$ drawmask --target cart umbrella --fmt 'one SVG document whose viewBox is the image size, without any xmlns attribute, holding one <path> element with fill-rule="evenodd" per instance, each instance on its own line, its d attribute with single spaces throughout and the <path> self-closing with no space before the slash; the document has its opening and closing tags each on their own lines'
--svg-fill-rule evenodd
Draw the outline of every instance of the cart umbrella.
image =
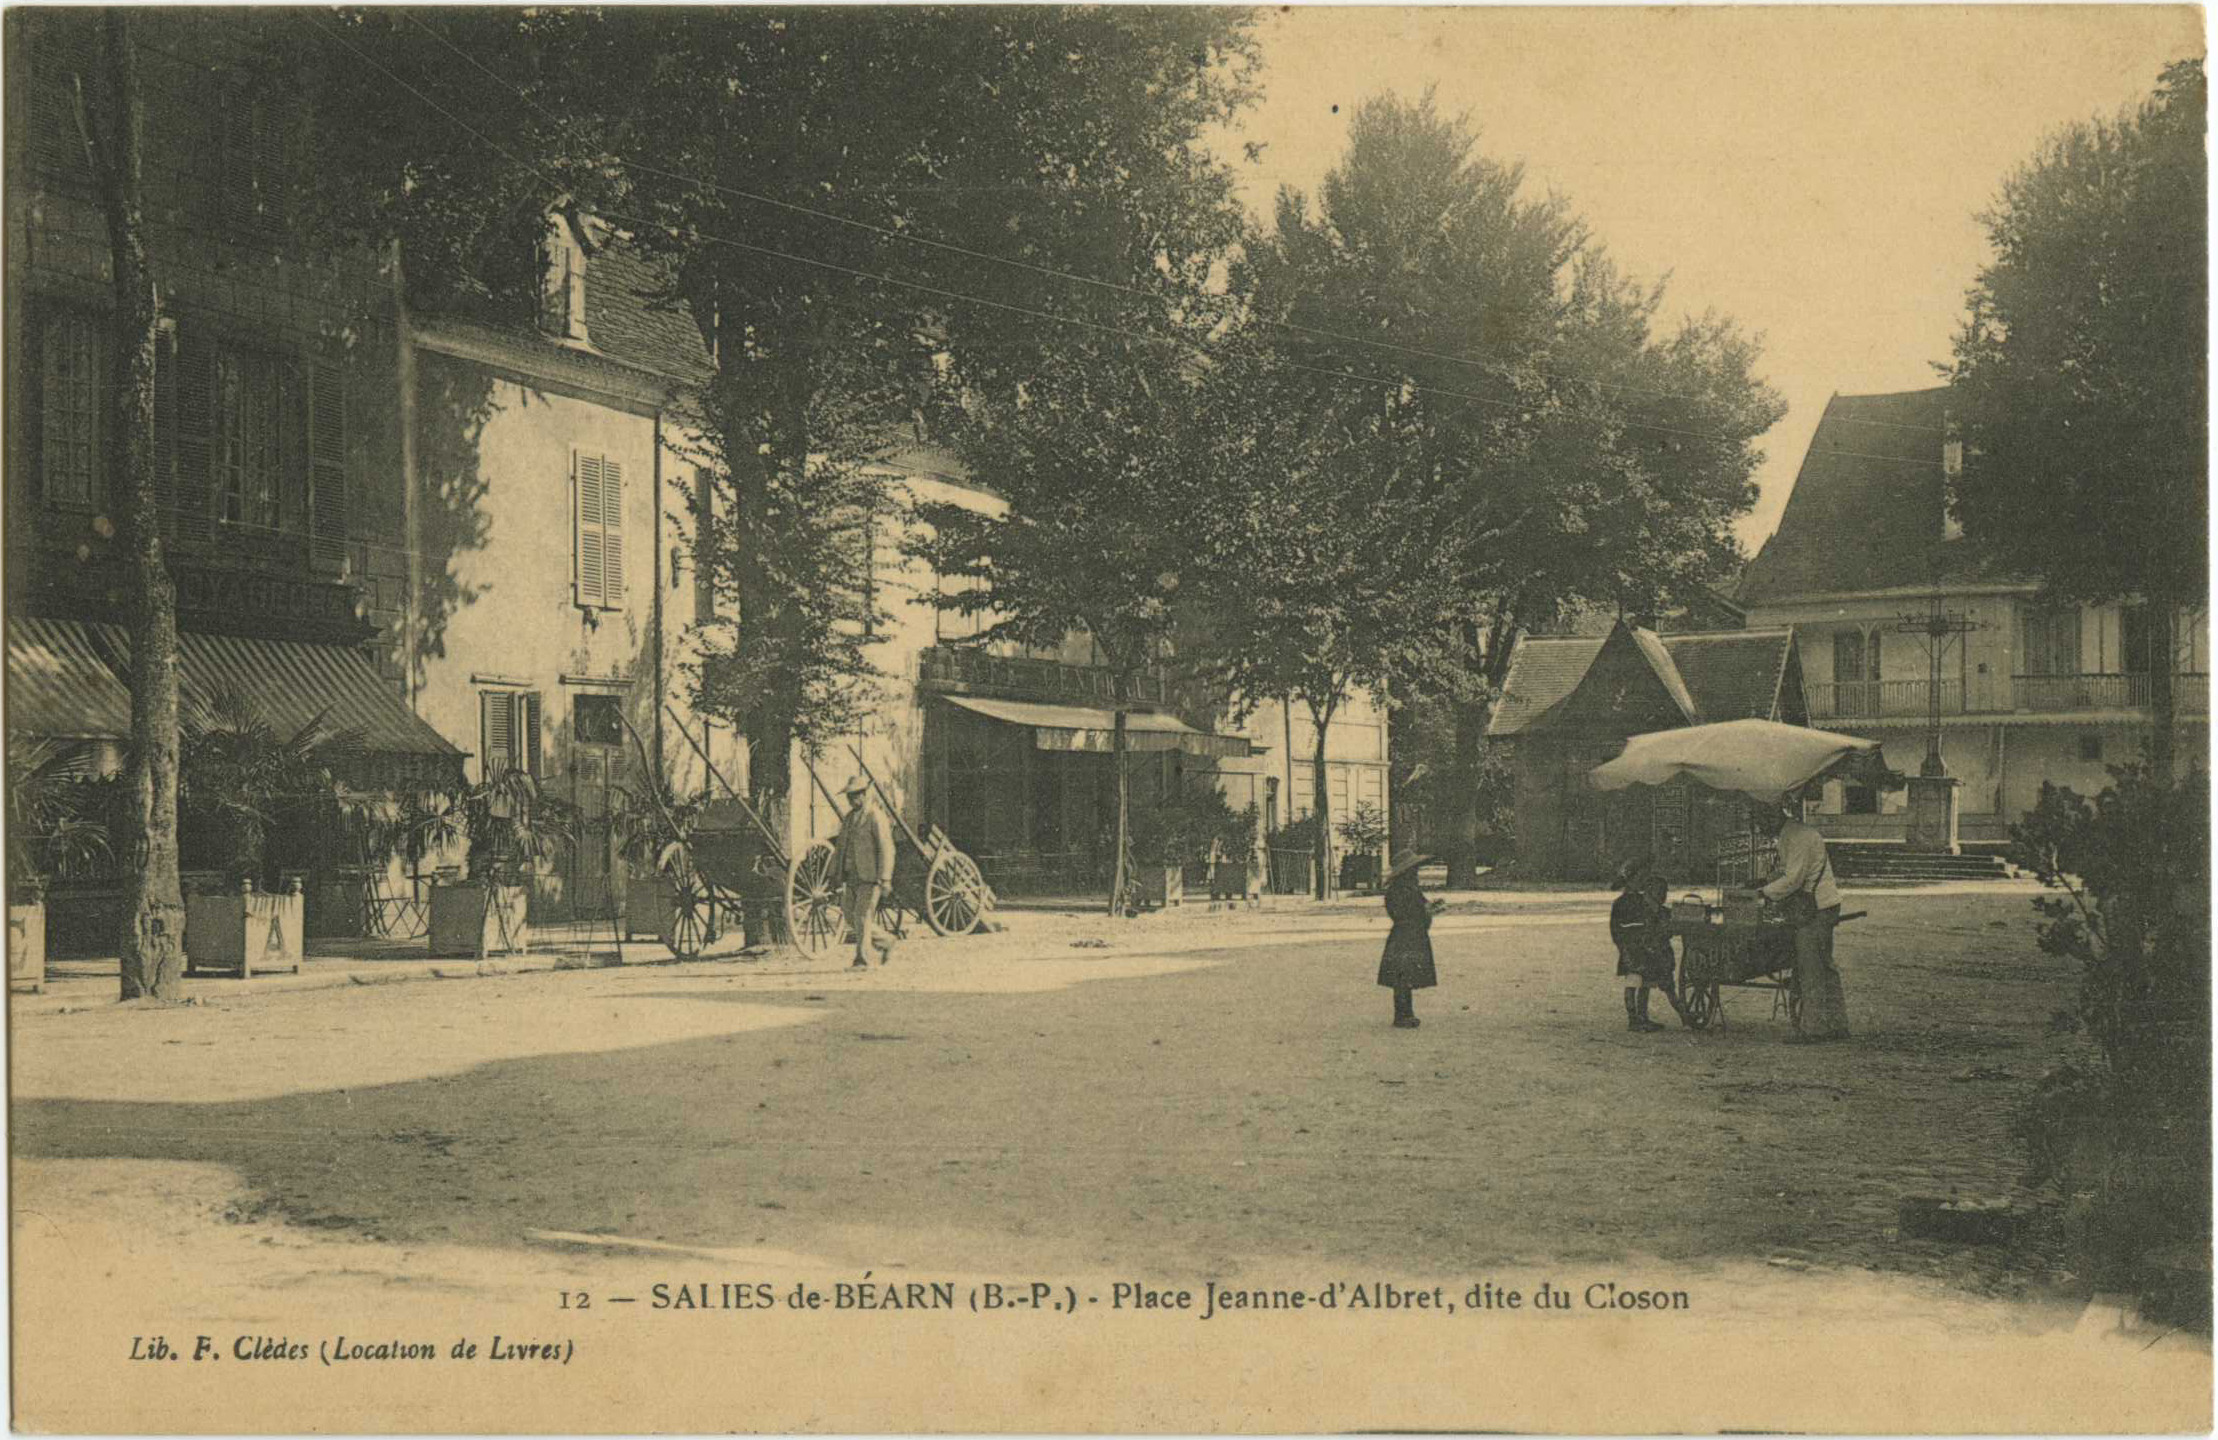
<svg viewBox="0 0 2218 1440">
<path fill-rule="evenodd" d="M 1880 742 L 1759 719 L 1743 719 L 1632 736 L 1619 756 L 1589 772 L 1589 782 L 1600 790 L 1613 791 L 1636 785 L 1661 785 L 1683 777 L 1715 790 L 1741 793 L 1761 801 L 1773 801 L 1812 782 L 1837 774 L 1850 774 L 1867 784 L 1882 785 L 1887 779 Z"/>
</svg>

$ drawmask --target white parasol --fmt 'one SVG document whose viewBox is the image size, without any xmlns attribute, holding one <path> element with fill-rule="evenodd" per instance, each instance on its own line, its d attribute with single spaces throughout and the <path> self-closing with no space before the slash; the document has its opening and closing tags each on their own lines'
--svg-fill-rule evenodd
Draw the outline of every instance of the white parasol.
<svg viewBox="0 0 2218 1440">
<path fill-rule="evenodd" d="M 1851 773 L 1864 783 L 1882 785 L 1895 778 L 1884 767 L 1880 742 L 1759 719 L 1743 719 L 1632 736 L 1618 757 L 1588 772 L 1591 785 L 1610 792 L 1636 785 L 1661 785 L 1683 777 L 1716 790 L 1742 793 L 1760 801 L 1774 802 L 1806 785 L 1836 773 Z"/>
</svg>

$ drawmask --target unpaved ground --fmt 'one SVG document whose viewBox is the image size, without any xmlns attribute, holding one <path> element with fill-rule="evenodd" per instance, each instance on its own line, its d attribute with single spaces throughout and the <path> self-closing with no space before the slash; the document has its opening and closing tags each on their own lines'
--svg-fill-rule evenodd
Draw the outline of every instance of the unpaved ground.
<svg viewBox="0 0 2218 1440">
<path fill-rule="evenodd" d="M 2046 1032 L 2073 978 L 2030 947 L 2025 896 L 1874 895 L 1840 942 L 1859 1039 L 1845 1047 L 1789 1047 L 1764 994 L 1729 991 L 1723 1032 L 1627 1035 L 1598 915 L 1506 916 L 1439 937 L 1442 987 L 1421 997 L 1422 1030 L 1393 1032 L 1373 976 L 1377 938 L 1149 959 L 1085 950 L 1032 958 L 935 956 L 858 976 L 706 966 L 352 988 L 159 1012 L 121 1010 L 19 1019 L 13 1063 L 19 1362 L 107 1359 L 119 1335 L 491 1315 L 582 1331 L 630 1358 L 634 1409 L 594 1410 L 605 1394 L 519 1389 L 502 1404 L 564 1404 L 576 1428 L 643 1428 L 650 1413 L 709 1428 L 1050 1425 L 1104 1416 L 1181 1428 L 1420 1424 L 1650 1428 L 1662 1411 L 1608 1409 L 1661 1383 L 1641 1366 L 1629 1389 L 1596 1381 L 1588 1411 L 1533 1383 L 1591 1338 L 1623 1357 L 1622 1318 L 1487 1334 L 1535 1370 L 1456 1373 L 1437 1328 L 1402 1340 L 1423 1384 L 1350 1390 L 1348 1331 L 1283 1329 L 1238 1345 L 1264 1378 L 1301 1355 L 1341 1381 L 1289 1414 L 1284 1377 L 1220 1412 L 1181 1369 L 1237 1331 L 1207 1323 L 993 1332 L 996 1355 L 1162 1354 L 1165 1409 L 1070 1411 L 1094 1392 L 1051 1380 L 921 1403 L 908 1370 L 791 1393 L 811 1360 L 898 1333 L 924 1356 L 965 1353 L 958 1329 L 755 1329 L 739 1352 L 659 1311 L 558 1313 L 558 1292 L 753 1278 L 984 1277 L 1299 1286 L 1318 1276 L 1686 1286 L 1733 1340 L 1701 1354 L 1752 1358 L 1804 1317 L 1873 1330 L 1853 1354 L 2063 1344 L 2086 1296 L 2043 1248 L 1956 1249 L 1895 1234 L 1895 1205 L 1905 1193 L 2010 1194 L 2020 1161 L 2007 1131 L 2018 1096 L 2067 1042 Z M 1947 1393 L 1750 1370 L 1721 1390 L 1680 1374 L 1676 1423 L 1834 1428 L 1863 1413 L 1941 1424 Z M 2137 1385 L 2141 1404 L 2207 1424 L 2208 1350 L 2173 1338 L 2135 1361 L 2188 1388 Z M 774 1412 L 684 1409 L 792 1344 Z M 111 1417 L 133 1388 L 71 1386 L 40 1414 Z M 457 1429 L 456 1409 L 411 1411 L 371 1384 L 380 1417 Z M 738 1372 L 664 1372 L 657 1355 L 700 1345 Z M 2047 1392 L 2001 1385 L 1969 1424 L 2003 1429 L 2001 1407 Z M 2093 1353 L 2070 1349 L 2042 1362 L 2055 1384 Z"/>
</svg>

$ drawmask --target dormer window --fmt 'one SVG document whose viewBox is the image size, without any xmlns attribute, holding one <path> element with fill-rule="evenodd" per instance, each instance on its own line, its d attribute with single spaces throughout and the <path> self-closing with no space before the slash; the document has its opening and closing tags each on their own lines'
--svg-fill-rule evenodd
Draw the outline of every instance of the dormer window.
<svg viewBox="0 0 2218 1440">
<path fill-rule="evenodd" d="M 551 216 L 541 248 L 542 272 L 539 325 L 544 334 L 583 345 L 589 343 L 585 305 L 586 269 L 590 251 L 579 221 L 570 215 L 559 212 Z"/>
</svg>

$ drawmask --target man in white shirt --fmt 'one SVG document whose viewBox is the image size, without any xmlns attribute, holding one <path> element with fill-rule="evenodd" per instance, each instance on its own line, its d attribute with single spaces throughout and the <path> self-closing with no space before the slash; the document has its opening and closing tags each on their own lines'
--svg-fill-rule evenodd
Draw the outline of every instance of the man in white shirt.
<svg viewBox="0 0 2218 1440">
<path fill-rule="evenodd" d="M 1840 916 L 1841 899 L 1821 834 L 1800 818 L 1798 803 L 1775 809 L 1777 860 L 1772 877 L 1760 888 L 1765 901 L 1781 907 L 1795 927 L 1796 981 L 1800 999 L 1796 1039 L 1807 1042 L 1847 1039 L 1850 1033 L 1841 978 L 1833 957 L 1833 935 Z"/>
</svg>

